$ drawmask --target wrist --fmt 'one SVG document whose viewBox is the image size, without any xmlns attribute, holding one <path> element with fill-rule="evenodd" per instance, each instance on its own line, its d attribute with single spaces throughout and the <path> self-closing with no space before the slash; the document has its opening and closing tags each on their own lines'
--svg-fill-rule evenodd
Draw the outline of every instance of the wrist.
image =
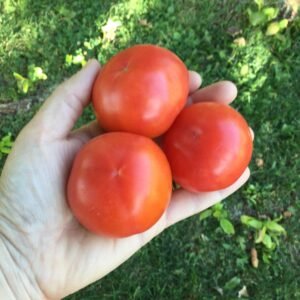
<svg viewBox="0 0 300 300">
<path fill-rule="evenodd" d="M 15 300 L 44 300 L 46 299 L 39 287 L 36 281 L 32 271 L 31 267 L 25 258 L 22 253 L 21 254 L 9 240 L 0 233 L 0 299 Z"/>
<path fill-rule="evenodd" d="M 42 300 L 46 299 L 43 294 L 38 285 L 25 251 L 27 248 L 28 242 L 25 234 L 15 221 L 13 221 L 10 217 L 16 213 L 9 210 L 7 203 L 12 203 L 4 197 L 0 190 L 0 299 L 11 300 Z"/>
<path fill-rule="evenodd" d="M 15 300 L 45 300 L 46 298 L 39 287 L 34 275 L 33 269 L 27 258 L 28 253 L 25 249 L 29 249 L 28 245 L 28 241 L 25 234 L 17 223 L 11 219 L 11 216 L 15 214 L 15 212 L 9 210 L 7 206 L 8 201 L 7 201 L 0 192 L 0 262 L 0 299 Z"/>
</svg>

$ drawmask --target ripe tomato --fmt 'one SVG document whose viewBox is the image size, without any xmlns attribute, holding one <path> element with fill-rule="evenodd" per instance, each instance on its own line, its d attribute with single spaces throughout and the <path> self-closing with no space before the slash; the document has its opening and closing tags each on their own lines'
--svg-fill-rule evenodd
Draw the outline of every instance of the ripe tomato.
<svg viewBox="0 0 300 300">
<path fill-rule="evenodd" d="M 188 87 L 189 85 L 187 68 L 181 60 L 173 53 L 166 49 L 152 45 L 137 45 L 120 52 L 109 61 L 100 72 L 94 84 L 92 95 L 94 109 L 98 120 L 102 127 L 109 131 L 124 131 L 139 134 L 150 137 L 155 137 L 164 133 L 171 125 L 178 114 L 184 106 L 188 95 Z"/>
<path fill-rule="evenodd" d="M 162 150 L 149 138 L 129 133 L 116 132 L 105 134 L 93 139 L 82 148 L 75 159 L 68 184 L 68 196 L 69 204 L 73 213 L 80 223 L 89 230 L 95 233 L 116 237 L 124 237 L 144 231 L 153 225 L 161 216 L 168 205 L 172 190 L 172 175 L 167 159 Z"/>
<path fill-rule="evenodd" d="M 192 105 L 184 109 L 164 137 L 163 144 L 163 148 L 169 161 L 174 179 L 179 184 L 184 188 L 192 192 L 211 191 L 222 189 L 227 187 L 236 181 L 241 175 L 246 168 L 250 161 L 252 153 L 252 140 L 248 125 L 244 119 L 239 113 L 229 106 L 224 104 L 209 102 L 204 102 Z"/>
</svg>

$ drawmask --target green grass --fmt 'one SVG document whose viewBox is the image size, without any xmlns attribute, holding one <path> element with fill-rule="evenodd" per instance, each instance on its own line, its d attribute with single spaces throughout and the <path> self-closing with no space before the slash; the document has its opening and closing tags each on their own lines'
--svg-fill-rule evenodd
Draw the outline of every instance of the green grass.
<svg viewBox="0 0 300 300">
<path fill-rule="evenodd" d="M 273 36 L 264 35 L 270 21 L 252 27 L 246 10 L 258 11 L 255 1 L 182 0 L 78 1 L 61 1 L 5 0 L 0 5 L 0 101 L 19 101 L 24 98 L 42 94 L 47 95 L 53 87 L 80 68 L 81 64 L 66 63 L 66 55 L 88 58 L 96 57 L 103 63 L 113 54 L 124 48 L 137 43 L 155 43 L 169 48 L 178 54 L 190 68 L 199 71 L 203 77 L 204 86 L 223 78 L 233 80 L 238 86 L 239 94 L 234 106 L 243 113 L 255 132 L 255 149 L 251 165 L 252 175 L 247 185 L 225 202 L 225 207 L 235 228 L 236 234 L 228 237 L 221 229 L 215 219 L 211 218 L 201 221 L 195 216 L 171 228 L 155 239 L 119 268 L 101 280 L 66 299 L 237 299 L 237 293 L 245 284 L 251 299 L 300 299 L 300 268 L 300 234 L 299 230 L 300 208 L 299 192 L 300 180 L 300 104 L 299 76 L 300 72 L 300 18 L 293 19 L 285 30 Z M 269 264 L 263 263 L 261 258 L 262 248 L 258 247 L 260 263 L 258 270 L 250 265 L 250 248 L 254 245 L 252 231 L 241 225 L 240 216 L 246 214 L 261 218 L 265 216 L 275 218 L 288 210 L 292 211 L 292 217 L 283 219 L 281 223 L 287 231 L 287 237 L 281 238 Z M 48 76 L 48 80 L 36 82 L 26 95 L 19 91 L 12 72 L 16 72 L 26 77 L 31 64 L 41 67 Z M 0 116 L 0 138 L 11 131 L 14 137 L 32 116 L 38 105 L 30 111 L 13 115 Z M 115 39 L 111 41 L 105 39 L 102 29 L 109 19 L 120 22 Z M 283 1 L 265 1 L 265 7 L 270 5 L 279 9 L 278 20 L 282 19 L 284 11 Z M 80 120 L 81 124 L 93 118 L 89 108 Z M 244 37 L 247 44 L 243 47 L 237 46 L 233 41 L 239 37 Z M 263 166 L 258 166 L 255 162 L 257 158 L 263 159 Z"/>
</svg>

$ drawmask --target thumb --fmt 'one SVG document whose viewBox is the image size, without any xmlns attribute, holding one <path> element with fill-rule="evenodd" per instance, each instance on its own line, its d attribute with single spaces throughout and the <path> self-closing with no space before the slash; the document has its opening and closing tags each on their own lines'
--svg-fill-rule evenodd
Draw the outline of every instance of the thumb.
<svg viewBox="0 0 300 300">
<path fill-rule="evenodd" d="M 78 118 L 81 114 L 84 107 L 88 105 L 90 100 L 93 84 L 100 69 L 100 65 L 97 60 L 92 59 L 77 73 L 59 86 L 45 102 L 33 119 L 28 125 L 36 132 L 49 141 L 55 139 L 64 138 L 69 134 Z"/>
</svg>

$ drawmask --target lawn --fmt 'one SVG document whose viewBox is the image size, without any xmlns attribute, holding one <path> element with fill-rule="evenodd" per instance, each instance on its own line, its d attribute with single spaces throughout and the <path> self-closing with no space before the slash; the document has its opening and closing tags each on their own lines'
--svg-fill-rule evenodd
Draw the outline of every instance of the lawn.
<svg viewBox="0 0 300 300">
<path fill-rule="evenodd" d="M 206 217 L 197 215 L 170 228 L 109 275 L 79 292 L 66 298 L 70 300 L 83 299 L 237 299 L 239 292 L 245 296 L 247 291 L 250 299 L 300 299 L 300 156 L 300 18 L 294 13 L 297 1 L 229 0 L 119 0 L 54 1 L 46 0 L 3 0 L 0 4 L 0 140 L 0 169 L 3 165 L 8 147 L 4 147 L 5 139 L 14 138 L 57 84 L 81 68 L 87 59 L 95 56 L 103 65 L 114 53 L 136 43 L 152 43 L 167 47 L 178 54 L 190 69 L 196 70 L 202 75 L 204 86 L 219 80 L 228 79 L 236 82 L 239 93 L 234 105 L 248 120 L 255 133 L 255 147 L 251 165 L 252 177 L 243 188 L 211 211 L 214 215 Z M 231 221 L 235 230 L 234 234 L 225 233 L 219 222 L 220 215 Z M 88 107 L 77 125 L 93 119 L 92 110 Z M 253 247 L 257 250 L 259 262 L 257 269 L 250 253 Z M 253 216 L 252 223 L 248 226 L 241 221 L 241 215 Z M 264 237 L 257 239 L 262 232 L 263 221 L 268 228 Z M 287 5 L 288 1 L 294 3 L 293 7 Z"/>
</svg>

